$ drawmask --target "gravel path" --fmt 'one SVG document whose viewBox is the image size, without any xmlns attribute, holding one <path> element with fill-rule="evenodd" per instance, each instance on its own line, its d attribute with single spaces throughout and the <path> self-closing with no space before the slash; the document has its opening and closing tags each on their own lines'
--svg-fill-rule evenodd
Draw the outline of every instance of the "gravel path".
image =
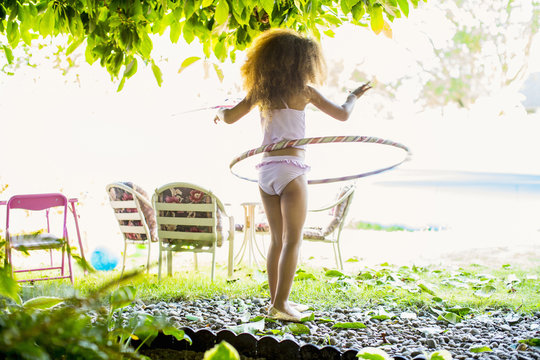
<svg viewBox="0 0 540 360">
<path fill-rule="evenodd" d="M 384 320 L 373 319 L 370 313 L 373 309 L 361 308 L 351 308 L 314 311 L 315 320 L 303 323 L 310 329 L 310 334 L 294 335 L 288 332 L 278 338 L 294 340 L 301 345 L 308 343 L 321 346 L 332 345 L 343 351 L 353 348 L 358 349 L 369 346 L 381 348 L 393 356 L 399 355 L 412 359 L 423 359 L 420 354 L 444 349 L 450 351 L 454 359 L 500 359 L 525 360 L 540 359 L 540 348 L 526 345 L 518 340 L 540 338 L 540 312 L 533 315 L 520 315 L 507 311 L 494 311 L 482 315 L 466 316 L 464 320 L 455 324 L 437 320 L 437 315 L 431 311 L 409 312 L 398 310 L 393 311 L 385 305 L 385 310 L 396 315 Z M 217 331 L 244 323 L 257 316 L 264 315 L 269 302 L 265 299 L 228 299 L 224 296 L 219 299 L 150 304 L 139 303 L 127 308 L 123 315 L 126 319 L 135 312 L 142 312 L 154 315 L 166 315 L 177 327 L 206 328 Z M 337 322 L 360 322 L 366 325 L 364 329 L 340 329 L 331 327 Z M 272 329 L 283 329 L 287 323 L 277 322 L 266 322 L 265 331 Z M 485 347 L 492 350 L 478 353 L 470 352 L 474 348 Z M 332 319 L 328 323 L 323 319 Z"/>
</svg>

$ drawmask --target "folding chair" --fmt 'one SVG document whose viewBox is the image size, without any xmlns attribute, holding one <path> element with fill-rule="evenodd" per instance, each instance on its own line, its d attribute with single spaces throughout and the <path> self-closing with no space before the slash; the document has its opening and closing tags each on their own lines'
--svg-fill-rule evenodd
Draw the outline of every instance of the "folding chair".
<svg viewBox="0 0 540 360">
<path fill-rule="evenodd" d="M 16 273 L 55 270 L 60 270 L 60 276 L 16 280 L 20 282 L 29 281 L 52 280 L 56 279 L 69 278 L 72 284 L 74 281 L 71 260 L 71 256 L 67 249 L 69 242 L 67 230 L 67 220 L 68 200 L 63 194 L 57 193 L 51 193 L 47 194 L 38 194 L 16 195 L 11 197 L 7 202 L 6 223 L 6 261 L 10 265 L 12 272 L 12 277 Z M 45 211 L 45 215 L 47 224 L 47 233 L 36 233 L 13 235 L 10 231 L 11 222 L 13 214 L 23 212 L 17 210 L 27 210 L 30 214 Z M 31 251 L 38 250 L 49 250 L 50 254 L 50 266 L 26 269 L 21 269 L 15 270 L 13 264 L 13 250 L 30 254 Z M 62 226 L 61 237 L 51 233 L 50 209 L 61 208 L 60 214 L 62 219 Z M 61 266 L 55 266 L 53 262 L 53 249 L 62 249 Z M 65 255 L 66 251 L 69 271 L 69 274 L 65 274 Z"/>
<path fill-rule="evenodd" d="M 167 252 L 167 265 L 168 275 L 172 275 L 172 252 L 193 252 L 195 257 L 195 268 L 197 268 L 197 253 L 205 252 L 212 254 L 212 262 L 211 277 L 213 281 L 215 269 L 215 257 L 216 247 L 220 247 L 225 238 L 229 239 L 228 276 L 232 276 L 233 268 L 233 250 L 235 225 L 233 216 L 228 216 L 222 203 L 212 192 L 196 185 L 178 182 L 165 185 L 155 190 L 152 200 L 157 217 L 159 245 L 158 280 L 161 276 L 162 252 Z M 225 218 L 229 221 L 229 231 L 228 237 L 225 233 L 223 225 Z"/>
<path fill-rule="evenodd" d="M 343 263 L 340 244 L 340 238 L 342 230 L 344 226 L 346 217 L 350 208 L 355 190 L 355 184 L 350 184 L 341 188 L 339 192 L 336 200 L 332 203 L 317 209 L 310 209 L 309 212 L 318 212 L 328 210 L 330 210 L 330 219 L 328 224 L 324 227 L 305 227 L 303 233 L 303 240 L 327 243 L 331 243 L 333 247 L 336 264 L 339 269 L 343 269 Z"/>
<path fill-rule="evenodd" d="M 124 247 L 122 267 L 122 275 L 125 269 L 127 246 L 130 244 L 144 244 L 148 246 L 147 255 L 147 272 L 149 272 L 151 252 L 151 245 L 150 241 L 157 241 L 155 214 L 152 206 L 146 193 L 140 187 L 129 182 L 120 182 L 107 185 L 106 190 L 109 196 L 110 203 L 118 223 L 124 239 Z"/>
</svg>

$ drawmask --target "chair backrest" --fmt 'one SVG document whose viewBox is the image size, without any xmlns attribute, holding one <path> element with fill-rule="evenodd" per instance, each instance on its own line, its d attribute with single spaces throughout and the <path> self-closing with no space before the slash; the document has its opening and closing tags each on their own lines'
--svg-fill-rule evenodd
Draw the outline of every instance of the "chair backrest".
<svg viewBox="0 0 540 360">
<path fill-rule="evenodd" d="M 157 214 L 158 234 L 160 241 L 190 248 L 213 247 L 218 239 L 219 218 L 218 210 L 221 204 L 217 198 L 211 191 L 190 183 L 178 182 L 167 184 L 155 190 L 152 201 Z"/>
<path fill-rule="evenodd" d="M 331 208 L 331 212 L 332 218 L 330 222 L 327 226 L 323 231 L 324 236 L 328 235 L 334 231 L 335 231 L 337 227 L 342 228 L 350 207 L 355 190 L 355 184 L 351 184 L 345 186 L 340 189 L 337 196 L 335 205 Z"/>
<path fill-rule="evenodd" d="M 6 232 L 9 236 L 10 215 L 11 209 L 19 209 L 35 211 L 47 210 L 56 207 L 63 207 L 63 237 L 67 231 L 66 226 L 67 207 L 68 201 L 64 195 L 60 193 L 46 193 L 44 194 L 31 194 L 15 195 L 10 198 L 7 203 L 6 220 Z M 47 220 L 48 222 L 48 215 Z"/>
<path fill-rule="evenodd" d="M 128 240 L 144 242 L 151 239 L 157 242 L 155 213 L 147 195 L 142 189 L 132 183 L 124 182 L 120 182 L 107 185 L 106 190 L 109 196 L 110 202 L 124 238 Z"/>
</svg>

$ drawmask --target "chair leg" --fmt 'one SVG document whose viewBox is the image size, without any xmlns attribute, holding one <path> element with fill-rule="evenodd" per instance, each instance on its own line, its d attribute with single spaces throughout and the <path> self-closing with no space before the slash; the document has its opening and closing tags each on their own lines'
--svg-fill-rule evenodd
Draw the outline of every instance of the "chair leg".
<svg viewBox="0 0 540 360">
<path fill-rule="evenodd" d="M 229 225 L 230 227 L 229 243 L 228 264 L 228 278 L 232 278 L 234 270 L 234 232 L 235 230 L 234 225 L 234 221 L 231 216 Z"/>
<path fill-rule="evenodd" d="M 14 273 L 12 259 L 12 253 L 11 249 L 9 245 L 9 239 L 6 243 L 6 257 L 5 261 L 6 265 L 9 265 L 11 274 L 11 278 L 14 278 Z"/>
<path fill-rule="evenodd" d="M 335 242 L 332 242 L 334 257 L 335 262 L 336 264 L 336 268 L 338 269 L 341 267 L 339 267 L 338 250 Z"/>
<path fill-rule="evenodd" d="M 159 241 L 158 244 L 159 249 L 158 250 L 159 255 L 158 258 L 158 281 L 160 281 L 161 277 L 162 259 L 163 256 L 162 251 L 161 241 Z"/>
<path fill-rule="evenodd" d="M 69 272 L 71 284 L 74 285 L 74 278 L 72 265 L 70 253 L 67 253 L 67 257 Z"/>
<path fill-rule="evenodd" d="M 211 275 L 211 281 L 212 283 L 214 279 L 215 267 L 215 260 L 216 246 L 215 244 L 213 250 L 212 254 L 212 258 Z"/>
<path fill-rule="evenodd" d="M 169 250 L 167 253 L 167 270 L 168 276 L 172 276 L 172 251 Z"/>
<path fill-rule="evenodd" d="M 124 238 L 124 246 L 123 257 L 122 264 L 121 277 L 123 277 L 123 274 L 125 270 L 125 266 L 127 254 L 127 242 Z"/>
<path fill-rule="evenodd" d="M 336 242 L 332 243 L 334 248 L 334 252 L 336 264 L 339 270 L 343 270 L 343 264 L 341 251 L 339 242 Z"/>
<path fill-rule="evenodd" d="M 149 272 L 150 261 L 151 249 L 151 240 L 147 240 L 148 244 L 147 264 L 146 269 L 147 275 Z"/>
<path fill-rule="evenodd" d="M 65 258 L 66 249 L 66 245 L 65 244 L 62 248 L 62 252 L 61 269 L 61 276 L 64 276 L 64 272 Z"/>
</svg>

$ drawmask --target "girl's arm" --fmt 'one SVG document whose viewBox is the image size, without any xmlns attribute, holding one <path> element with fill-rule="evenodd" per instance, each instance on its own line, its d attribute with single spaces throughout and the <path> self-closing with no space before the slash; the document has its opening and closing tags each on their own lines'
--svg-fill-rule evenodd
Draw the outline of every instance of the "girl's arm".
<svg viewBox="0 0 540 360">
<path fill-rule="evenodd" d="M 253 106 L 250 100 L 246 97 L 239 103 L 232 108 L 228 109 L 219 109 L 215 118 L 214 121 L 216 124 L 220 120 L 228 124 L 234 123 L 244 116 L 249 113 Z"/>
<path fill-rule="evenodd" d="M 367 83 L 352 91 L 347 98 L 344 104 L 338 105 L 328 99 L 318 91 L 310 86 L 309 89 L 309 102 L 322 111 L 334 118 L 341 121 L 346 121 L 350 117 L 356 100 L 372 87 Z"/>
</svg>

